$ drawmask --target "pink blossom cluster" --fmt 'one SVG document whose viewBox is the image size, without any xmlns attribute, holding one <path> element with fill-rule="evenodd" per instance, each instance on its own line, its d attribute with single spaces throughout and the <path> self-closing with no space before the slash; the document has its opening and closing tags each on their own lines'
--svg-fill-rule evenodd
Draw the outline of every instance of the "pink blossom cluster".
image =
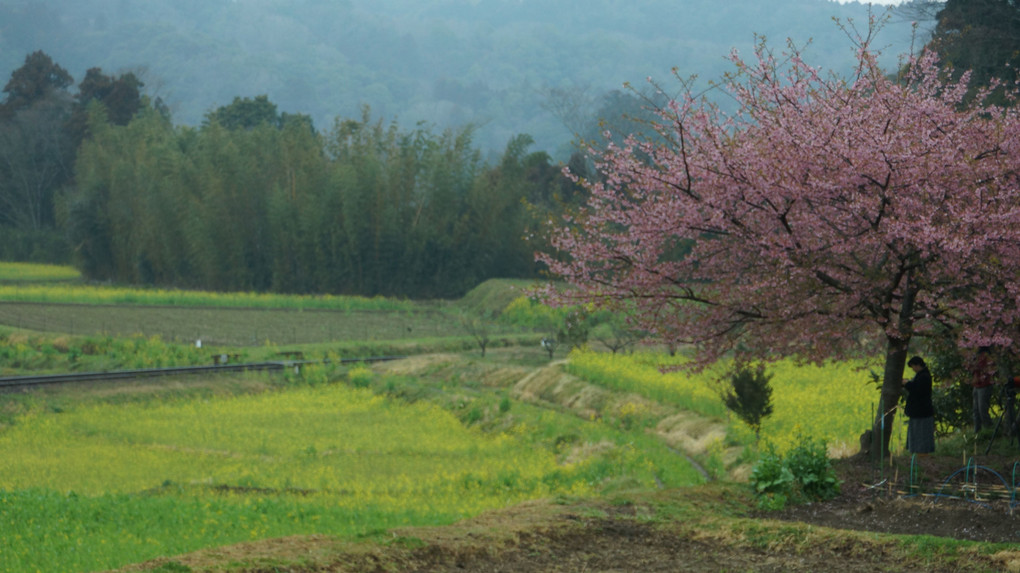
<svg viewBox="0 0 1020 573">
<path fill-rule="evenodd" d="M 869 340 L 904 354 L 911 339 L 945 325 L 966 345 L 1008 345 L 1020 339 L 1017 269 L 1020 263 L 1020 121 L 1016 108 L 986 105 L 982 96 L 966 101 L 968 76 L 956 82 L 945 79 L 932 52 L 911 59 L 897 78 L 880 69 L 867 41 L 862 41 L 852 77 L 825 76 L 804 62 L 795 50 L 777 56 L 762 42 L 750 63 L 733 54 L 735 69 L 719 86 L 740 105 L 730 114 L 690 93 L 661 109 L 657 141 L 636 141 L 594 152 L 600 176 L 584 183 L 591 196 L 587 206 L 550 230 L 554 251 L 538 255 L 554 273 L 576 287 L 558 295 L 560 301 L 593 303 L 629 311 L 635 322 L 669 344 L 695 343 L 705 363 L 732 351 L 759 359 L 793 355 L 818 360 L 859 352 Z"/>
</svg>

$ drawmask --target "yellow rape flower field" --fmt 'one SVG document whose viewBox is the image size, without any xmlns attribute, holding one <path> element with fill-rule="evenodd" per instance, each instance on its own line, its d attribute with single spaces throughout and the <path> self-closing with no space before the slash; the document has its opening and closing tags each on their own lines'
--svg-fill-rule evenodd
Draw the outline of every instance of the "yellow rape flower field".
<svg viewBox="0 0 1020 573">
<path fill-rule="evenodd" d="M 761 442 L 773 445 L 779 453 L 786 452 L 800 441 L 799 436 L 825 440 L 833 456 L 849 455 L 859 450 L 859 435 L 871 425 L 878 407 L 879 393 L 876 385 L 870 383 L 868 365 L 863 362 L 829 362 L 822 366 L 797 364 L 790 360 L 782 360 L 768 365 L 767 373 L 771 374 L 773 413 L 762 422 Z M 569 370 L 578 376 L 615 389 L 633 392 L 654 400 L 714 417 L 729 419 L 731 436 L 742 444 L 754 443 L 753 432 L 726 409 L 718 393 L 719 385 L 726 371 L 726 365 L 717 365 L 695 375 L 676 369 L 686 361 L 681 357 L 670 357 L 660 353 L 640 352 L 630 355 L 617 355 L 588 351 L 576 351 L 571 354 Z M 898 415 L 893 431 L 892 450 L 903 449 L 906 427 Z M 675 370 L 663 373 L 663 368 Z"/>
<path fill-rule="evenodd" d="M 414 305 L 406 301 L 376 297 L 321 295 L 289 295 L 249 292 L 219 292 L 164 289 L 145 289 L 129 287 L 99 286 L 76 284 L 21 284 L 25 282 L 45 280 L 36 276 L 29 279 L 14 279 L 14 274 L 20 272 L 15 263 L 1 263 L 0 268 L 0 283 L 8 282 L 0 285 L 0 302 L 64 303 L 105 305 L 148 305 L 194 307 L 319 309 L 346 311 L 361 310 L 405 311 L 414 309 Z M 52 267 L 58 272 L 77 272 L 67 267 Z"/>
<path fill-rule="evenodd" d="M 24 421 L 0 436 L 0 488 L 15 489 L 37 487 L 88 495 L 145 491 L 166 482 L 338 494 L 351 501 L 387 504 L 409 492 L 423 496 L 423 503 L 449 504 L 461 480 L 486 479 L 491 475 L 507 474 L 524 481 L 540 477 L 556 467 L 553 457 L 536 455 L 518 446 L 508 435 L 485 440 L 465 430 L 458 420 L 439 408 L 417 404 L 398 407 L 371 393 L 335 386 L 322 389 L 144 407 L 94 406 L 61 416 L 43 415 Z M 486 504 L 480 497 L 471 503 Z"/>
<path fill-rule="evenodd" d="M 517 422 L 503 430 L 480 430 L 466 425 L 449 411 L 428 402 L 407 403 L 342 384 L 295 387 L 252 395 L 123 404 L 81 404 L 65 411 L 37 408 L 0 432 L 0 571 L 91 571 L 243 541 L 302 534 L 362 535 L 404 525 L 441 524 L 534 498 L 597 495 L 608 482 L 622 478 L 635 487 L 653 488 L 657 479 L 672 487 L 701 482 L 700 476 L 681 458 L 643 436 L 625 435 L 603 425 L 517 403 L 507 415 Z M 547 443 L 563 441 L 564 434 L 580 445 L 616 443 L 604 456 L 570 456 Z"/>
<path fill-rule="evenodd" d="M 80 274 L 78 270 L 69 266 L 31 263 L 9 262 L 0 262 L 0 282 L 28 282 L 51 281 L 71 281 L 80 279 Z"/>
</svg>

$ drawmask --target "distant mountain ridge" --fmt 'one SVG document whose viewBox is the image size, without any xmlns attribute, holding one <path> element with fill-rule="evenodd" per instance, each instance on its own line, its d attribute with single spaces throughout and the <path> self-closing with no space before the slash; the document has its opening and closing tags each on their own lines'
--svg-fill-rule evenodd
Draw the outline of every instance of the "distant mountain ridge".
<svg viewBox="0 0 1020 573">
<path fill-rule="evenodd" d="M 240 96 L 268 95 L 281 111 L 310 114 L 319 129 L 329 128 L 335 116 L 357 116 L 362 105 L 370 104 L 375 115 L 409 124 L 424 121 L 441 127 L 477 123 L 477 144 L 488 149 L 501 149 L 514 133 L 531 133 L 540 148 L 554 152 L 569 143 L 572 133 L 542 105 L 550 88 L 606 93 L 628 82 L 640 88 L 647 76 L 668 86 L 673 66 L 680 75 L 713 79 L 731 68 L 725 58 L 733 48 L 749 53 L 756 33 L 765 35 L 779 49 L 789 36 L 800 46 L 810 41 L 808 62 L 836 71 L 853 61 L 852 44 L 831 19 L 850 20 L 865 28 L 869 10 L 862 4 L 811 0 L 309 0 L 0 0 L 0 77 L 5 81 L 29 52 L 42 48 L 79 81 L 88 67 L 101 66 L 107 73 L 143 69 L 147 89 L 169 103 L 177 123 L 198 124 L 207 112 Z M 887 46 L 887 65 L 910 46 L 910 25 L 893 20 L 881 33 L 879 45 Z"/>
</svg>

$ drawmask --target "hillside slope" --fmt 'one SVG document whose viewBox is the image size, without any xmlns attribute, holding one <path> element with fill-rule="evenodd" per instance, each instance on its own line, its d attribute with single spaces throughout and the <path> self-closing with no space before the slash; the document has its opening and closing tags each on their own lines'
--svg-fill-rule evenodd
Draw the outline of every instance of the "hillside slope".
<svg viewBox="0 0 1020 573">
<path fill-rule="evenodd" d="M 572 134 L 549 110 L 549 90 L 562 89 L 584 114 L 596 113 L 598 97 L 629 82 L 641 88 L 647 76 L 669 85 L 672 70 L 710 80 L 731 69 L 725 58 L 734 47 L 748 54 L 757 34 L 767 36 L 780 48 L 788 36 L 801 46 L 810 43 L 810 62 L 838 72 L 852 63 L 852 45 L 831 18 L 867 25 L 867 6 L 826 0 L 635 1 L 407 0 L 202 0 L 39 0 L 32 2 L 1 0 L 0 5 L 0 78 L 7 78 L 30 51 L 43 49 L 80 81 L 86 69 L 97 66 L 106 71 L 142 70 L 149 92 L 168 102 L 178 123 L 200 124 L 205 113 L 238 97 L 265 94 L 285 112 L 310 114 L 318 127 L 329 129 L 335 116 L 354 117 L 366 103 L 384 118 L 399 117 L 407 126 L 423 120 L 443 127 L 477 123 L 479 143 L 486 149 L 501 150 L 513 134 L 530 133 L 540 149 L 553 151 L 570 141 Z M 888 47 L 888 66 L 910 45 L 911 27 L 900 18 L 890 23 L 878 44 Z"/>
</svg>

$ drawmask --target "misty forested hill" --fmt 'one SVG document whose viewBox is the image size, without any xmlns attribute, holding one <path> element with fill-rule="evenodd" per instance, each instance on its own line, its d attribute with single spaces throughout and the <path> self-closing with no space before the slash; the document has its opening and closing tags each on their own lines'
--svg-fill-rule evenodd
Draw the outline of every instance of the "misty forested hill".
<svg viewBox="0 0 1020 573">
<path fill-rule="evenodd" d="M 376 116 L 398 119 L 407 126 L 422 120 L 440 127 L 478 123 L 477 144 L 487 149 L 502 149 L 513 134 L 529 133 L 541 147 L 561 158 L 572 133 L 548 110 L 551 91 L 574 95 L 587 113 L 596 113 L 599 96 L 628 82 L 640 87 L 649 76 L 668 84 L 674 65 L 681 75 L 713 79 L 729 68 L 725 57 L 733 47 L 748 53 L 756 33 L 766 35 L 779 47 L 787 36 L 802 44 L 812 39 L 809 62 L 836 70 L 852 61 L 852 46 L 831 18 L 852 19 L 864 27 L 868 17 L 865 5 L 819 0 L 391 0 L 0 0 L 0 77 L 5 81 L 31 51 L 42 49 L 80 80 L 88 67 L 98 66 L 108 73 L 140 70 L 147 91 L 169 103 L 176 123 L 198 124 L 207 112 L 238 97 L 265 94 L 283 111 L 309 114 L 320 128 L 329 128 L 336 116 L 358 116 L 361 105 L 370 104 Z M 909 24 L 894 21 L 883 30 L 879 44 L 887 45 L 888 65 L 910 45 Z"/>
</svg>

